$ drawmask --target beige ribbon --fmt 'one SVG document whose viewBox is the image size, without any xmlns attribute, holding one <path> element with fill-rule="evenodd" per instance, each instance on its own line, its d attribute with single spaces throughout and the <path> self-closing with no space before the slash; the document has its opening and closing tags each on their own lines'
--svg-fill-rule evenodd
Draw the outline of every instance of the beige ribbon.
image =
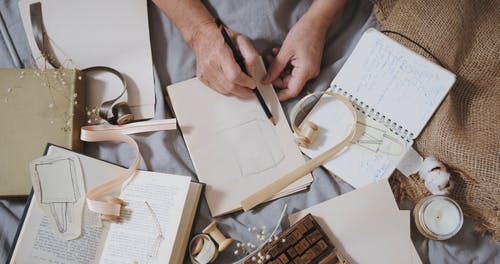
<svg viewBox="0 0 500 264">
<path fill-rule="evenodd" d="M 335 93 L 326 91 L 317 93 L 310 94 L 301 99 L 292 109 L 290 113 L 292 128 L 296 137 L 296 142 L 302 146 L 306 146 L 312 142 L 317 131 L 318 127 L 310 121 L 304 120 L 302 128 L 295 125 L 295 119 L 300 106 L 308 99 L 313 96 L 320 94 L 331 96 L 345 104 L 351 112 L 353 116 L 353 124 L 351 130 L 345 138 L 336 145 L 319 155 L 311 159 L 302 165 L 276 180 L 255 193 L 249 196 L 240 202 L 241 206 L 245 212 L 268 200 L 277 193 L 316 168 L 320 166 L 329 160 L 343 149 L 350 144 L 356 133 L 357 113 L 351 102 L 347 99 Z"/>
<path fill-rule="evenodd" d="M 141 157 L 138 145 L 135 140 L 128 136 L 130 134 L 168 130 L 172 130 L 177 128 L 176 119 L 165 119 L 163 120 L 155 120 L 132 123 L 124 125 L 107 125 L 85 126 L 81 128 L 81 140 L 88 142 L 117 141 L 130 144 L 135 150 L 137 154 L 131 166 L 125 172 L 114 178 L 89 190 L 86 195 L 88 208 L 92 211 L 101 214 L 103 219 L 115 221 L 119 219 L 121 207 L 123 203 L 120 199 L 113 197 L 109 197 L 105 201 L 97 200 L 132 177 L 137 171 Z"/>
</svg>

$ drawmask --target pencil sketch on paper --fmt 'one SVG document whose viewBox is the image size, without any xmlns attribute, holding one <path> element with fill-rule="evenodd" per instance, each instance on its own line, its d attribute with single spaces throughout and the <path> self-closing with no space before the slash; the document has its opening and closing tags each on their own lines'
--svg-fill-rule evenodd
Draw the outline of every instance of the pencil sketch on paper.
<svg viewBox="0 0 500 264">
<path fill-rule="evenodd" d="M 82 212 L 84 197 L 83 177 L 79 161 L 76 156 L 46 156 L 39 159 L 32 161 L 30 169 L 35 196 L 37 201 L 53 226 L 57 234 L 62 238 L 66 240 L 77 238 L 81 232 Z"/>
<path fill-rule="evenodd" d="M 366 123 L 362 121 L 358 121 L 358 130 L 361 131 L 360 136 L 355 138 L 352 143 L 357 145 L 370 151 L 375 153 L 379 153 L 392 156 L 398 156 L 402 154 L 404 150 L 404 147 L 400 139 L 395 136 L 390 134 L 386 129 L 377 127 Z"/>
<path fill-rule="evenodd" d="M 239 168 L 241 176 L 248 176 L 260 173 L 276 167 L 285 159 L 285 155 L 274 127 L 266 120 L 257 117 L 253 117 L 237 124 L 224 128 L 218 132 L 221 142 L 225 142 L 228 146 L 232 155 L 231 156 L 235 161 Z"/>
</svg>

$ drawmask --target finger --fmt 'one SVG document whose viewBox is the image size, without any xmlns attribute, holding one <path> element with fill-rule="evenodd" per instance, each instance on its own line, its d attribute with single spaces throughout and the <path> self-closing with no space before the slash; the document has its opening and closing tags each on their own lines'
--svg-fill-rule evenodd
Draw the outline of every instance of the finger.
<svg viewBox="0 0 500 264">
<path fill-rule="evenodd" d="M 280 90 L 277 94 L 279 101 L 285 101 L 289 99 L 294 97 L 293 91 L 287 88 Z"/>
<path fill-rule="evenodd" d="M 286 88 L 285 83 L 284 85 L 283 79 L 279 78 L 278 78 L 272 82 L 273 86 L 278 88 L 282 89 Z"/>
<path fill-rule="evenodd" d="M 250 77 L 242 72 L 239 66 L 236 62 L 232 56 L 231 52 L 228 47 L 227 56 L 223 56 L 221 63 L 221 67 L 226 79 L 230 82 L 245 87 L 252 89 L 256 87 L 254 80 Z"/>
<path fill-rule="evenodd" d="M 284 87 L 288 87 L 289 83 L 290 80 L 292 76 L 290 75 L 291 74 L 287 75 L 282 78 Z"/>
<path fill-rule="evenodd" d="M 297 96 L 303 88 L 305 84 L 309 79 L 309 77 L 306 71 L 305 71 L 300 68 L 295 68 L 292 70 L 292 74 L 290 77 L 288 81 L 287 89 L 282 90 L 278 93 L 278 97 L 280 101 L 284 101 Z"/>
<path fill-rule="evenodd" d="M 274 57 L 271 55 L 267 55 L 264 57 L 267 63 L 270 64 L 274 61 Z"/>
<path fill-rule="evenodd" d="M 280 50 L 280 48 L 273 48 L 272 51 L 273 56 L 275 56 L 276 57 Z"/>
<path fill-rule="evenodd" d="M 275 59 L 271 64 L 267 73 L 263 79 L 262 81 L 265 85 L 269 83 L 273 80 L 277 78 L 282 71 L 286 66 L 287 65 L 290 58 L 290 55 L 285 54 L 284 50 L 280 50 Z"/>
<path fill-rule="evenodd" d="M 257 65 L 259 59 L 259 55 L 248 38 L 245 36 L 241 35 L 237 35 L 236 39 L 236 43 L 245 62 L 245 65 L 250 76 L 255 76 L 256 65 Z"/>
<path fill-rule="evenodd" d="M 248 87 L 244 87 L 237 85 L 233 85 L 233 86 L 229 88 L 229 92 L 232 94 L 245 99 L 252 98 L 253 94 L 252 89 L 246 88 Z"/>
<path fill-rule="evenodd" d="M 231 94 L 237 96 L 241 98 L 251 98 L 253 94 L 252 90 L 246 87 L 243 87 L 234 83 L 230 82 L 224 75 L 222 71 L 222 69 L 220 69 L 218 74 L 217 77 L 217 81 L 219 85 L 226 95 Z"/>
<path fill-rule="evenodd" d="M 290 75 L 284 75 L 284 77 L 279 77 L 271 83 L 276 87 L 282 89 L 288 88 L 288 84 L 291 77 Z"/>
</svg>

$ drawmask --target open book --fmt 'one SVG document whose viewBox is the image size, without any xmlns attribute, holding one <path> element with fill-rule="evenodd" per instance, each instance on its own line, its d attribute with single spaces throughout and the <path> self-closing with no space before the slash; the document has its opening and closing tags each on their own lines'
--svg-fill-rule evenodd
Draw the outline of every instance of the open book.
<svg viewBox="0 0 500 264">
<path fill-rule="evenodd" d="M 34 195 L 30 196 L 8 263 L 22 264 L 27 263 L 181 263 L 184 256 L 197 206 L 202 189 L 202 184 L 191 182 L 190 177 L 143 171 L 139 171 L 120 193 L 120 197 L 126 204 L 122 212 L 122 220 L 118 223 L 112 223 L 101 221 L 96 214 L 84 208 L 82 232 L 81 236 L 73 240 L 61 240 L 54 233 L 47 218 L 36 202 Z M 85 184 L 87 190 L 125 171 L 124 168 L 63 149 L 52 145 L 47 150 L 47 154 L 60 154 L 71 153 L 77 156 L 81 163 Z"/>
<path fill-rule="evenodd" d="M 373 28 L 366 31 L 344 65 L 331 83 L 329 90 L 348 98 L 358 108 L 357 134 L 349 147 L 324 165 L 329 170 L 356 188 L 361 187 L 378 180 L 389 177 L 411 147 L 414 139 L 418 136 L 449 91 L 455 80 L 454 74 L 410 50 Z M 337 143 L 345 134 L 353 124 L 346 107 L 338 101 L 328 96 L 323 96 L 306 117 L 320 127 L 319 137 L 309 146 L 301 150 L 308 156 L 315 157 Z"/>
</svg>

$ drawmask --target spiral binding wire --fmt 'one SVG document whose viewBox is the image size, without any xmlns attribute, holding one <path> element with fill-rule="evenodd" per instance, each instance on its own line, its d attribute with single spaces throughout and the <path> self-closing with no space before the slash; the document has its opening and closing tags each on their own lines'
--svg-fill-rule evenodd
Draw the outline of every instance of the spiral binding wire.
<svg viewBox="0 0 500 264">
<path fill-rule="evenodd" d="M 356 109 L 366 116 L 380 123 L 381 123 L 396 135 L 408 142 L 412 142 L 414 134 L 402 126 L 395 122 L 385 115 L 381 113 L 374 108 L 370 106 L 356 97 L 349 93 L 344 89 L 333 83 L 328 90 L 336 93 L 346 98 L 353 103 Z"/>
</svg>

